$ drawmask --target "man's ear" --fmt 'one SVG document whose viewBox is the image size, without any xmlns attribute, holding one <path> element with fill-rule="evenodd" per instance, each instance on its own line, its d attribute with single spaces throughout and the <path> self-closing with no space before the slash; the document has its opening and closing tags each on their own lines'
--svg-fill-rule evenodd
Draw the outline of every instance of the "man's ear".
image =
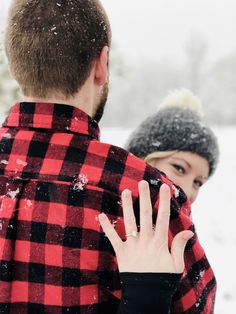
<svg viewBox="0 0 236 314">
<path fill-rule="evenodd" d="M 95 83 L 101 86 L 108 82 L 108 65 L 109 53 L 109 49 L 106 45 L 102 50 L 99 56 L 96 61 L 95 68 Z"/>
</svg>

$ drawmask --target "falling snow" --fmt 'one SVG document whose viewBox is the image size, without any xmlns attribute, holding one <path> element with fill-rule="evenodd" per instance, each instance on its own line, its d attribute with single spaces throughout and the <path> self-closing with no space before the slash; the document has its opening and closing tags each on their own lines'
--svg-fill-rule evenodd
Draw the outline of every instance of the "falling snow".
<svg viewBox="0 0 236 314">
<path fill-rule="evenodd" d="M 159 147 L 163 144 L 161 142 L 157 141 L 153 143 L 152 142 L 152 146 L 157 147 Z"/>
<path fill-rule="evenodd" d="M 28 207 L 31 207 L 33 205 L 32 201 L 29 200 L 28 199 L 26 203 Z"/>
<path fill-rule="evenodd" d="M 173 189 L 175 194 L 175 198 L 178 198 L 180 193 L 180 191 L 176 186 L 172 185 L 172 189 Z"/>
<path fill-rule="evenodd" d="M 9 162 L 5 160 L 1 160 L 0 163 L 1 164 L 8 165 Z"/>
<path fill-rule="evenodd" d="M 150 182 L 151 185 L 158 186 L 160 184 L 160 180 L 159 179 L 155 180 L 151 179 Z"/>
<path fill-rule="evenodd" d="M 23 167 L 27 166 L 28 163 L 19 159 L 17 159 L 16 162 L 18 165 L 22 165 Z"/>
<path fill-rule="evenodd" d="M 2 135 L 2 137 L 7 139 L 11 139 L 11 137 L 12 137 L 10 133 L 6 133 Z"/>
<path fill-rule="evenodd" d="M 13 191 L 8 191 L 7 194 L 9 196 L 13 199 L 15 199 L 17 195 L 18 195 L 20 191 L 18 187 L 17 190 Z"/>
<path fill-rule="evenodd" d="M 88 183 L 88 179 L 86 175 L 79 175 L 79 176 L 75 181 L 74 185 L 73 190 L 77 191 L 81 191 L 84 190 L 85 185 L 89 184 Z"/>
</svg>

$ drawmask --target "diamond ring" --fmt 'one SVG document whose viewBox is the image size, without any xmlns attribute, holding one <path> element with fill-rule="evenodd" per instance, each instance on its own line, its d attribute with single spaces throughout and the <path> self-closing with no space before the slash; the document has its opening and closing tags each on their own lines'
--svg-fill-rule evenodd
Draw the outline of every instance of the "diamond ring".
<svg viewBox="0 0 236 314">
<path fill-rule="evenodd" d="M 135 231 L 130 232 L 132 233 L 126 234 L 127 239 L 129 237 L 137 237 L 137 232 Z"/>
</svg>

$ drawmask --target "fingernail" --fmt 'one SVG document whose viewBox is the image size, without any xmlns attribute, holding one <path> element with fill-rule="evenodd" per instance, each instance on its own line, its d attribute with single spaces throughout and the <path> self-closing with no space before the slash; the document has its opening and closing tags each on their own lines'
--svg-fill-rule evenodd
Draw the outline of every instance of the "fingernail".
<svg viewBox="0 0 236 314">
<path fill-rule="evenodd" d="M 163 183 L 161 187 L 162 191 L 166 192 L 170 190 L 170 187 L 166 184 L 164 182 L 164 185 Z"/>
<path fill-rule="evenodd" d="M 103 213 L 102 213 L 98 215 L 100 221 L 104 221 L 106 217 L 107 216 Z"/>
<path fill-rule="evenodd" d="M 194 233 L 193 232 L 189 230 L 190 231 L 186 231 L 183 235 L 183 239 L 187 240 L 187 241 L 191 239 L 194 235 Z"/>
<path fill-rule="evenodd" d="M 147 184 L 147 181 L 146 180 L 143 180 L 139 181 L 139 184 Z"/>
<path fill-rule="evenodd" d="M 148 187 L 148 182 L 144 180 L 143 180 L 138 183 L 139 187 L 145 188 Z"/>
<path fill-rule="evenodd" d="M 122 197 L 130 197 L 131 193 L 131 191 L 127 189 L 122 192 Z"/>
</svg>

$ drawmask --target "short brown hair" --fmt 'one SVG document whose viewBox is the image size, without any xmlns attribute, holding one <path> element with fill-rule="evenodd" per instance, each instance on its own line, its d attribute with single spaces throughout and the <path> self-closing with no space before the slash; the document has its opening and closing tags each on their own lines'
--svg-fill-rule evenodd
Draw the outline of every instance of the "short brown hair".
<svg viewBox="0 0 236 314">
<path fill-rule="evenodd" d="M 78 92 L 88 77 L 95 61 L 104 46 L 110 46 L 111 38 L 111 34 L 110 25 L 106 14 L 99 0 L 13 0 L 9 13 L 8 24 L 6 31 L 5 44 L 6 52 L 9 62 L 10 70 L 19 84 L 25 96 L 46 97 L 52 92 L 59 91 L 66 96 L 70 96 Z"/>
</svg>

